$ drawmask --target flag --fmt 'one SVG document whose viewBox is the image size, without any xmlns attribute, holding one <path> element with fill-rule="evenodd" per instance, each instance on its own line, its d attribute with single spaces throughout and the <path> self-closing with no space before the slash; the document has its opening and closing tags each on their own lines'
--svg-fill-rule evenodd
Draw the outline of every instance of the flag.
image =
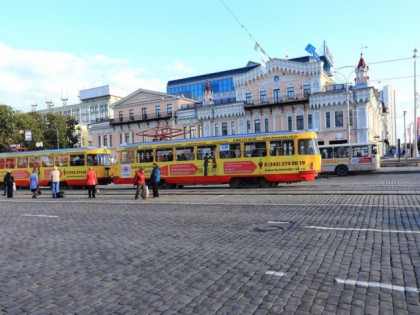
<svg viewBox="0 0 420 315">
<path fill-rule="evenodd" d="M 256 42 L 255 41 L 254 49 L 255 51 L 259 51 L 258 50 L 260 47 L 258 43 Z"/>
<path fill-rule="evenodd" d="M 417 141 L 420 141 L 420 117 L 417 117 L 417 138 L 416 136 Z"/>
<path fill-rule="evenodd" d="M 264 50 L 260 47 L 261 57 L 261 68 L 264 73 L 266 73 L 266 55 Z"/>
</svg>

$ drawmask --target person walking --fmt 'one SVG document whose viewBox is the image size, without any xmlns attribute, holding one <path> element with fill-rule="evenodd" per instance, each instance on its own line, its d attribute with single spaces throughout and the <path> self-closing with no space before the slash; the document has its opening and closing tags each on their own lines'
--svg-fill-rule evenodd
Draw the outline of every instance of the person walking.
<svg viewBox="0 0 420 315">
<path fill-rule="evenodd" d="M 160 170 L 156 163 L 153 163 L 153 168 L 151 173 L 150 174 L 150 182 L 152 185 L 153 194 L 153 198 L 155 198 L 159 197 L 159 192 L 158 185 L 160 181 Z"/>
<path fill-rule="evenodd" d="M 8 172 L 7 171 L 3 179 L 3 187 L 4 193 L 3 191 L 3 196 L 6 196 L 7 194 L 7 183 L 6 181 L 8 177 L 7 176 Z"/>
<path fill-rule="evenodd" d="M 4 185 L 6 186 L 7 194 L 7 198 L 13 198 L 13 194 L 14 178 L 11 170 L 8 170 L 7 173 L 4 178 Z"/>
<path fill-rule="evenodd" d="M 160 170 L 156 163 L 153 163 L 153 167 L 150 178 L 150 181 L 152 185 L 153 195 L 153 197 L 159 197 L 158 186 L 158 184 L 160 180 Z"/>
<path fill-rule="evenodd" d="M 140 191 L 141 191 L 141 195 L 143 199 L 146 199 L 146 195 L 145 178 L 144 169 L 142 166 L 137 172 L 135 175 L 134 180 L 134 185 L 137 185 L 136 193 L 135 195 L 135 199 L 138 199 Z"/>
<path fill-rule="evenodd" d="M 32 173 L 30 175 L 30 190 L 31 190 L 33 194 L 32 198 L 36 198 L 38 194 L 38 188 L 39 184 L 37 172 L 36 168 L 34 168 Z"/>
<path fill-rule="evenodd" d="M 60 176 L 60 171 L 57 166 L 55 166 L 53 171 L 51 171 L 50 176 L 51 185 L 52 193 L 52 198 L 57 198 L 57 193 L 59 192 Z"/>
<path fill-rule="evenodd" d="M 97 176 L 95 172 L 92 168 L 93 167 L 89 167 L 88 171 L 86 173 L 86 178 L 88 190 L 88 194 L 89 198 L 95 198 L 96 188 L 96 184 L 97 186 L 98 182 Z"/>
</svg>

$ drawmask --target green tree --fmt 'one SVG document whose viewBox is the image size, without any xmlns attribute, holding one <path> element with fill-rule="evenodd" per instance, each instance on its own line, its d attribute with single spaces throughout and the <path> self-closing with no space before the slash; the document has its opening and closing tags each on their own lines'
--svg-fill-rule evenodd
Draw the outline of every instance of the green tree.
<svg viewBox="0 0 420 315">
<path fill-rule="evenodd" d="M 13 108 L 9 106 L 4 104 L 0 104 L 0 151 L 4 152 L 6 151 L 10 151 L 10 144 L 20 144 L 19 139 L 20 141 L 20 131 L 16 124 L 16 115 L 18 112 L 13 109 Z"/>
</svg>

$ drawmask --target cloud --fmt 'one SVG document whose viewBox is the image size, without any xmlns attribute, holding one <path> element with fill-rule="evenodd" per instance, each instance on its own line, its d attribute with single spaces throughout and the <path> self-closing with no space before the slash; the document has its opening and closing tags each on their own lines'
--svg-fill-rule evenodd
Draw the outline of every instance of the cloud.
<svg viewBox="0 0 420 315">
<path fill-rule="evenodd" d="M 37 110 L 46 108 L 45 100 L 52 100 L 56 106 L 61 106 L 61 95 L 67 96 L 69 105 L 79 103 L 78 95 L 80 90 L 106 85 L 110 85 L 134 91 L 141 88 L 159 91 L 165 91 L 166 82 L 156 77 L 146 69 L 131 64 L 130 60 L 114 58 L 103 55 L 90 55 L 86 54 L 79 56 L 66 52 L 54 51 L 15 49 L 0 43 L 0 104 L 5 104 L 24 112 L 30 111 L 32 103 L 37 103 Z"/>
<path fill-rule="evenodd" d="M 179 61 L 174 61 L 171 63 L 166 65 L 165 68 L 168 72 L 175 72 L 184 73 L 190 74 L 195 72 L 195 69 L 184 64 L 183 62 Z"/>
</svg>

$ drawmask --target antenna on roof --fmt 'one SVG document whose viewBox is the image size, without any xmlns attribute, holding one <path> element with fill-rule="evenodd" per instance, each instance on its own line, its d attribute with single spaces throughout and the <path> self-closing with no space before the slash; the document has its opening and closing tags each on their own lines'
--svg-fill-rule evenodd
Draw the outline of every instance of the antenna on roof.
<svg viewBox="0 0 420 315">
<path fill-rule="evenodd" d="M 52 100 L 50 99 L 51 100 L 46 99 L 45 103 L 47 104 L 47 108 L 50 109 L 54 106 L 54 104 Z"/>
<path fill-rule="evenodd" d="M 67 104 L 68 99 L 68 95 L 67 92 L 65 96 L 63 96 L 63 92 L 61 89 L 61 100 L 63 104 L 63 106 L 66 106 Z"/>
</svg>

